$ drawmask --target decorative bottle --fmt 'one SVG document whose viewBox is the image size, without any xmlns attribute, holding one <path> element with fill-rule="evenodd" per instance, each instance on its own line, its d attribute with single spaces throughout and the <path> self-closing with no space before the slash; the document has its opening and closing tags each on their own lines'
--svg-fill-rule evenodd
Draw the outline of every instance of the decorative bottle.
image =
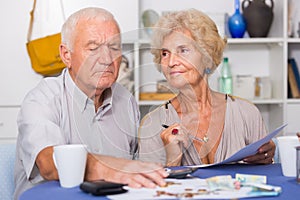
<svg viewBox="0 0 300 200">
<path fill-rule="evenodd" d="M 228 22 L 228 26 L 230 33 L 233 39 L 234 38 L 243 38 L 246 30 L 246 22 L 243 16 L 240 12 L 240 4 L 239 0 L 235 0 L 235 13 L 231 16 L 229 17 Z"/>
<path fill-rule="evenodd" d="M 232 94 L 233 90 L 233 83 L 231 70 L 230 66 L 228 62 L 228 58 L 226 57 L 224 57 L 222 66 L 221 71 L 221 76 L 219 78 L 219 91 L 226 94 Z"/>
<path fill-rule="evenodd" d="M 245 0 L 242 2 L 242 6 L 243 16 L 244 16 L 247 23 L 247 30 L 249 34 L 250 37 L 267 37 L 268 34 L 273 20 L 273 12 L 274 4 L 273 0 L 269 0 L 269 6 L 266 2 L 266 0 Z"/>
</svg>

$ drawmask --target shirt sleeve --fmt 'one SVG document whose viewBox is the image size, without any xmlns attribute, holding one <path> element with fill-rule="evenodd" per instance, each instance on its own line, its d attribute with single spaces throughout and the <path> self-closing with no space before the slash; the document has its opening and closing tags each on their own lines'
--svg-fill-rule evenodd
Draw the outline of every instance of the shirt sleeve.
<svg viewBox="0 0 300 200">
<path fill-rule="evenodd" d="M 156 115 L 160 115 L 159 108 L 151 112 L 144 117 L 140 125 L 138 134 L 139 136 L 139 160 L 151 162 L 156 162 L 160 163 L 164 165 L 166 164 L 166 154 L 165 150 L 164 145 L 160 137 L 160 134 L 162 130 L 162 125 L 161 127 L 160 119 L 161 117 Z"/>
<path fill-rule="evenodd" d="M 131 144 L 130 151 L 131 151 L 130 154 L 132 155 L 132 159 L 137 161 L 139 152 L 138 149 L 138 136 L 137 138 L 138 129 L 140 121 L 140 112 L 137 103 L 133 97 L 132 96 L 131 100 L 133 108 L 133 113 L 135 125 L 135 135 L 134 139 Z"/>
<path fill-rule="evenodd" d="M 29 180 L 34 180 L 40 174 L 35 164 L 36 157 L 40 151 L 46 147 L 64 143 L 63 135 L 59 125 L 59 119 L 60 115 L 57 103 L 55 99 L 45 101 L 45 100 L 42 96 L 29 95 L 24 101 L 18 116 L 18 129 L 19 133 L 18 137 L 19 143 L 19 151 L 22 164 L 24 169 L 25 169 L 26 175 Z"/>
<path fill-rule="evenodd" d="M 264 121 L 260 112 L 258 108 L 253 104 L 246 101 L 241 103 L 240 111 L 243 119 L 246 123 L 245 124 L 246 131 L 245 140 L 247 145 L 248 145 L 259 140 L 267 135 L 267 130 Z"/>
<path fill-rule="evenodd" d="M 242 148 L 262 138 L 267 134 L 265 125 L 262 116 L 260 112 L 256 106 L 250 102 L 246 100 L 235 98 L 235 100 L 227 103 L 224 129 L 223 131 L 221 140 L 215 156 L 215 162 L 220 162 L 228 158 L 238 151 Z"/>
</svg>

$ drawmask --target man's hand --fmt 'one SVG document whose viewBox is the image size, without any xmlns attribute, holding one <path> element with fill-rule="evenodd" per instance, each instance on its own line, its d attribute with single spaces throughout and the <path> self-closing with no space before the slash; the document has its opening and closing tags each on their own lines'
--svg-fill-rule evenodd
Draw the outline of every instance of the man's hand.
<svg viewBox="0 0 300 200">
<path fill-rule="evenodd" d="M 85 177 L 85 180 L 90 181 L 102 179 L 107 181 L 128 184 L 129 187 L 138 188 L 145 187 L 149 188 L 153 188 L 157 186 L 163 186 L 167 183 L 163 179 L 168 176 L 168 174 L 161 165 L 154 163 L 138 161 L 134 160 L 130 160 L 101 155 L 89 154 L 87 161 L 87 165 Z"/>
<path fill-rule="evenodd" d="M 273 163 L 273 159 L 275 152 L 276 146 L 272 140 L 267 143 L 266 143 L 260 147 L 258 151 L 255 155 L 251 156 L 248 157 L 243 160 L 244 162 L 254 164 L 269 164 Z"/>
</svg>

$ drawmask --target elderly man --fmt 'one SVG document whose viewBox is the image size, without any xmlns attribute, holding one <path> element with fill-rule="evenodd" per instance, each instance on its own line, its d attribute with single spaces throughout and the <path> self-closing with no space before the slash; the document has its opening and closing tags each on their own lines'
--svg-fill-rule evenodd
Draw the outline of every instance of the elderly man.
<svg viewBox="0 0 300 200">
<path fill-rule="evenodd" d="M 121 59 L 121 40 L 119 27 L 112 14 L 102 8 L 86 8 L 76 12 L 68 18 L 62 28 L 62 42 L 60 46 L 60 57 L 67 66 L 60 76 L 45 78 L 25 97 L 18 118 L 19 133 L 17 143 L 17 153 L 15 173 L 15 181 L 16 185 L 15 198 L 17 199 L 21 192 L 43 181 L 59 179 L 52 157 L 53 151 L 53 146 L 62 144 L 83 143 L 87 145 L 89 153 L 86 167 L 85 180 L 92 180 L 101 179 L 128 184 L 133 187 L 153 187 L 166 184 L 163 179 L 167 174 L 161 166 L 153 163 L 146 163 L 134 160 L 137 152 L 137 140 L 136 135 L 139 122 L 139 115 L 138 108 L 133 96 L 124 88 L 116 83 Z"/>
</svg>

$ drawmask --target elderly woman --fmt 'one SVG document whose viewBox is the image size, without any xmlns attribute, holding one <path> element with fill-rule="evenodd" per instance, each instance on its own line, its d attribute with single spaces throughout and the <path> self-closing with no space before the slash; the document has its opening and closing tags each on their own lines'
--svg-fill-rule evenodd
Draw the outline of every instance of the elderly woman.
<svg viewBox="0 0 300 200">
<path fill-rule="evenodd" d="M 266 129 L 260 112 L 253 104 L 240 98 L 214 91 L 208 86 L 208 77 L 215 70 L 222 60 L 223 53 L 227 40 L 220 37 L 215 23 L 205 14 L 194 9 L 181 11 L 171 12 L 161 17 L 155 27 L 151 52 L 154 56 L 154 60 L 166 78 L 171 88 L 177 91 L 177 96 L 148 114 L 143 118 L 139 131 L 139 142 L 140 160 L 159 162 L 168 166 L 208 164 L 222 161 L 229 157 L 242 148 L 266 136 Z M 244 162 L 266 164 L 271 163 L 275 150 L 275 144 L 271 141 L 259 147 L 257 154 L 244 158 Z"/>
</svg>

